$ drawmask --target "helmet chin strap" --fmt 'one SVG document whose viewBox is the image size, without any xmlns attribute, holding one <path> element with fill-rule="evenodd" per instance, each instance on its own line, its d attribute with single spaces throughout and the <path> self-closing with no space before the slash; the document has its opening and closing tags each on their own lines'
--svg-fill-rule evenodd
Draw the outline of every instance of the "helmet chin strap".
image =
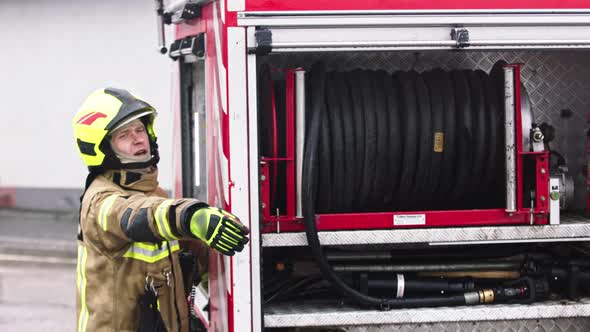
<svg viewBox="0 0 590 332">
<path fill-rule="evenodd" d="M 144 154 L 140 156 L 126 155 L 115 152 L 115 154 L 122 164 L 138 163 L 142 162 L 146 162 L 150 160 L 153 156 L 149 153 Z"/>
<path fill-rule="evenodd" d="M 124 166 L 127 164 L 144 163 L 150 161 L 153 157 L 151 153 L 151 149 L 149 145 L 148 147 L 148 151 L 146 153 L 139 156 L 132 155 L 119 150 L 114 144 L 111 144 L 111 148 L 113 151 L 115 155 Z"/>
<path fill-rule="evenodd" d="M 141 156 L 122 156 L 116 153 L 117 158 L 120 160 L 121 164 L 124 169 L 129 169 L 138 170 L 151 168 L 154 164 L 152 161 L 154 156 L 149 153 Z"/>
<path fill-rule="evenodd" d="M 144 161 L 126 162 L 128 163 L 121 162 L 121 167 L 119 168 L 130 170 L 145 170 L 150 169 L 156 165 L 157 163 L 155 156 L 151 156 L 150 158 Z"/>
<path fill-rule="evenodd" d="M 131 169 L 135 170 L 146 169 L 156 166 L 159 160 L 159 155 L 157 149 L 157 145 L 155 141 L 150 140 L 149 148 L 149 152 L 143 155 L 139 156 L 129 155 L 117 150 L 113 145 L 111 148 L 116 157 L 118 158 L 122 168 L 127 169 Z"/>
</svg>

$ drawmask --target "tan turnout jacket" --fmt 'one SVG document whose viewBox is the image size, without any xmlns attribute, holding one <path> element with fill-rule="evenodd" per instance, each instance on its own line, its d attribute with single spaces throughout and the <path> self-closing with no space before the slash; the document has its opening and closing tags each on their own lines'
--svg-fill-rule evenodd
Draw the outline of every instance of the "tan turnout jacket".
<svg viewBox="0 0 590 332">
<path fill-rule="evenodd" d="M 168 331 L 188 331 L 188 318 L 187 299 L 184 293 L 182 275 L 178 257 L 179 239 L 193 239 L 187 228 L 187 219 L 192 211 L 205 205 L 192 199 L 169 200 L 162 189 L 158 187 L 156 169 L 143 174 L 126 171 L 109 171 L 95 179 L 85 193 L 81 207 L 80 224 L 83 239 L 79 241 L 77 275 L 77 330 L 98 332 L 105 331 L 137 331 L 139 319 L 138 299 L 145 291 L 145 287 L 153 286 L 157 290 L 159 310 Z"/>
</svg>

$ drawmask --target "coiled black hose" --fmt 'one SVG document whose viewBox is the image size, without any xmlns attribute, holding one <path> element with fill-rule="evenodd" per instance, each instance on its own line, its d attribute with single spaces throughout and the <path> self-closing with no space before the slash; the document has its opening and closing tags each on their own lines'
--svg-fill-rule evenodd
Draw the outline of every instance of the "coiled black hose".
<svg viewBox="0 0 590 332">
<path fill-rule="evenodd" d="M 466 303 L 464 295 L 447 296 L 443 297 L 413 298 L 379 298 L 366 295 L 348 286 L 334 271 L 326 259 L 319 241 L 315 221 L 316 205 L 316 195 L 320 191 L 317 187 L 320 170 L 318 166 L 320 153 L 320 139 L 325 137 L 321 130 L 326 127 L 321 123 L 328 118 L 326 114 L 328 110 L 322 93 L 326 85 L 326 74 L 322 67 L 316 66 L 312 70 L 311 87 L 315 97 L 310 103 L 310 113 L 311 117 L 305 142 L 302 186 L 303 208 L 308 243 L 324 277 L 344 296 L 352 299 L 362 305 L 384 308 L 392 308 L 461 305 Z"/>
<path fill-rule="evenodd" d="M 486 126 L 485 109 L 485 100 L 481 78 L 476 71 L 465 71 L 468 84 L 470 88 L 469 93 L 472 98 L 471 110 L 473 126 L 472 163 L 470 187 L 469 193 L 472 194 L 471 200 L 476 202 L 482 199 L 477 195 L 482 183 L 483 171 L 489 150 L 489 141 L 486 137 L 488 130 Z"/>
<path fill-rule="evenodd" d="M 328 213 L 486 208 L 501 205 L 501 186 L 491 186 L 501 177 L 502 159 L 498 130 L 501 122 L 498 86 L 485 72 L 465 70 L 448 72 L 438 69 L 424 73 L 399 72 L 392 75 L 382 71 L 369 71 L 333 72 L 325 73 L 324 84 L 312 92 L 313 98 L 307 102 L 310 106 L 316 99 L 325 109 L 319 116 L 318 174 L 316 202 L 317 212 Z M 316 115 L 311 112 L 308 120 Z M 310 119 L 307 126 L 314 125 Z"/>
<path fill-rule="evenodd" d="M 443 154 L 438 152 L 444 148 L 444 106 L 441 86 L 439 85 L 440 79 L 440 73 L 434 72 L 429 72 L 424 74 L 424 78 L 429 94 L 430 104 L 432 115 L 432 133 L 431 137 L 433 144 L 432 149 L 434 152 L 431 156 L 429 172 L 430 178 L 430 182 L 425 189 L 431 201 L 436 202 L 434 207 L 439 210 L 443 204 L 440 203 L 441 198 L 438 192 L 441 185 L 442 163 Z"/>
<path fill-rule="evenodd" d="M 443 123 L 445 136 L 443 134 L 443 147 L 441 177 L 438 189 L 438 195 L 436 195 L 442 205 L 447 202 L 453 188 L 456 158 L 456 131 L 457 126 L 455 116 L 455 109 L 456 105 L 454 95 L 454 90 L 450 75 L 445 71 L 439 69 L 433 71 L 441 91 L 442 102 L 444 111 L 444 119 Z"/>
<path fill-rule="evenodd" d="M 469 91 L 469 85 L 463 71 L 454 71 L 450 73 L 453 82 L 454 94 L 456 109 L 457 130 L 456 137 L 457 147 L 455 161 L 456 169 L 455 180 L 450 199 L 451 206 L 457 206 L 469 187 L 468 183 L 471 178 L 471 174 L 473 154 L 473 127 L 471 109 L 471 97 Z"/>
</svg>

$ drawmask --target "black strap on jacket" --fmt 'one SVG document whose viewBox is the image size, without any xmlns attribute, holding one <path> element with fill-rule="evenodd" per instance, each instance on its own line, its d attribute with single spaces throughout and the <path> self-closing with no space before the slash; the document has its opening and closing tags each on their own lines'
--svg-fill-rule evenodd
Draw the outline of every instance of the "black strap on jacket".
<svg viewBox="0 0 590 332">
<path fill-rule="evenodd" d="M 139 323 L 138 332 L 168 332 L 163 322 L 162 316 L 157 307 L 157 296 L 155 292 L 151 290 L 147 290 L 138 300 L 139 316 Z"/>
</svg>

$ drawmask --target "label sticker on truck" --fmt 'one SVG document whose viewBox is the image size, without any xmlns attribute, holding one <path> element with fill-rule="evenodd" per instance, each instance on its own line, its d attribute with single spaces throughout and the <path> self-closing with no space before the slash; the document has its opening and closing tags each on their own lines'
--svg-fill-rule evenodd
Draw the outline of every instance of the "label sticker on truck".
<svg viewBox="0 0 590 332">
<path fill-rule="evenodd" d="M 397 226 L 418 225 L 425 225 L 426 223 L 426 219 L 425 214 L 416 214 L 412 215 L 394 215 L 393 225 Z"/>
</svg>

